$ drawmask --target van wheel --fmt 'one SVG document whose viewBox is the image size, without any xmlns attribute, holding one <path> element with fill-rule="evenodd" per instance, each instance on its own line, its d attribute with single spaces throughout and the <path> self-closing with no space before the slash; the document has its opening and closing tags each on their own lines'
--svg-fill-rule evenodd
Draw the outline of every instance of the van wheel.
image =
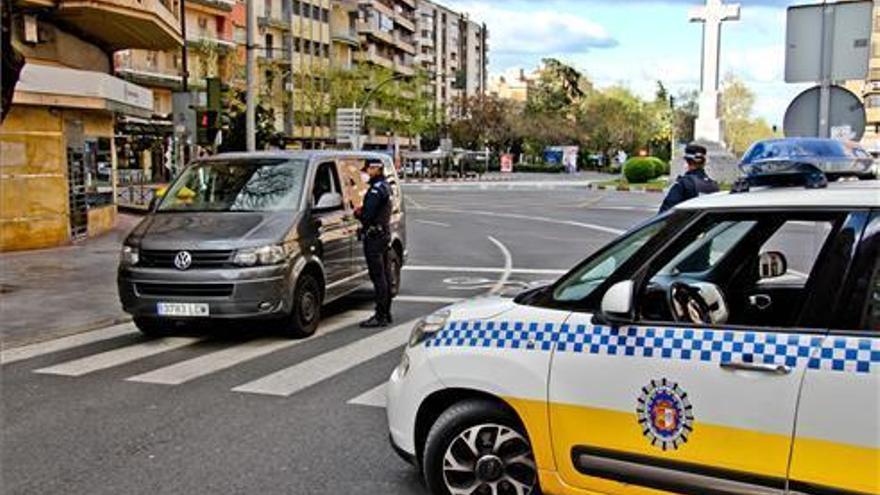
<svg viewBox="0 0 880 495">
<path fill-rule="evenodd" d="M 283 322 L 284 330 L 291 336 L 297 338 L 304 338 L 314 334 L 319 324 L 322 301 L 320 284 L 314 276 L 308 273 L 300 274 L 294 290 L 291 313 Z"/>
<path fill-rule="evenodd" d="M 390 281 L 391 296 L 394 297 L 398 295 L 400 290 L 401 280 L 402 261 L 396 249 L 391 248 L 388 255 L 388 260 L 390 276 Z"/>
<path fill-rule="evenodd" d="M 486 400 L 468 400 L 454 405 L 441 414 L 429 431 L 424 450 L 423 474 L 427 485 L 432 495 L 479 495 L 483 494 L 518 495 L 534 495 L 539 494 L 537 470 L 530 444 L 516 417 L 497 403 Z"/>
<path fill-rule="evenodd" d="M 166 335 L 170 332 L 168 326 L 172 324 L 164 321 L 164 325 L 161 319 L 155 318 L 134 317 L 133 322 L 140 332 L 147 336 L 156 337 Z"/>
</svg>

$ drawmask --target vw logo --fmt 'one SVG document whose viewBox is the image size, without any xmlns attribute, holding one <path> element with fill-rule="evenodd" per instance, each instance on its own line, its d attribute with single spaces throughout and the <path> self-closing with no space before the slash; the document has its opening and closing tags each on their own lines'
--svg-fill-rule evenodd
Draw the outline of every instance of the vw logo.
<svg viewBox="0 0 880 495">
<path fill-rule="evenodd" d="M 192 262 L 192 255 L 187 251 L 180 251 L 175 255 L 174 262 L 175 267 L 180 270 L 186 270 L 191 266 Z"/>
</svg>

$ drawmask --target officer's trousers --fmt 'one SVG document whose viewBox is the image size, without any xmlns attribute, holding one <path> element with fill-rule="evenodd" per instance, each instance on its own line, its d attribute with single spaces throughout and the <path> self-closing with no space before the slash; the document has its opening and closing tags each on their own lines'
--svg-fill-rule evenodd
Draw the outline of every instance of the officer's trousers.
<svg viewBox="0 0 880 495">
<path fill-rule="evenodd" d="M 369 236 L 364 237 L 364 252 L 370 276 L 375 292 L 375 311 L 377 316 L 391 319 L 391 278 L 389 258 L 390 238 L 387 234 Z"/>
</svg>

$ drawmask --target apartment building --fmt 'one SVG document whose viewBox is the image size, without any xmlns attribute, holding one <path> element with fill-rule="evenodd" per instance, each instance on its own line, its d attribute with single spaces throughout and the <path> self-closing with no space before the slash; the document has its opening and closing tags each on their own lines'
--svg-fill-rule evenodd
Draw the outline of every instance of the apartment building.
<svg viewBox="0 0 880 495">
<path fill-rule="evenodd" d="M 11 110 L 0 126 L 0 169 L 4 170 L 0 184 L 0 250 L 32 249 L 60 245 L 108 230 L 114 226 L 116 218 L 115 177 L 117 166 L 113 127 L 117 118 L 151 118 L 154 110 L 153 94 L 150 90 L 113 76 L 112 53 L 132 48 L 166 51 L 180 48 L 182 40 L 177 0 L 108 0 L 72 1 L 18 0 L 13 8 L 13 48 L 23 55 L 25 63 L 16 86 Z"/>
<path fill-rule="evenodd" d="M 854 93 L 862 98 L 866 109 L 866 132 L 861 142 L 872 153 L 880 154 L 880 2 L 875 1 L 872 18 L 872 27 L 871 46 L 868 77 L 864 80 L 848 81 L 845 86 Z"/>
<path fill-rule="evenodd" d="M 173 94 L 182 91 L 185 69 L 187 88 L 191 91 L 204 91 L 207 78 L 215 76 L 228 81 L 233 75 L 235 43 L 233 37 L 232 12 L 236 4 L 235 0 L 186 0 L 184 4 L 185 16 L 187 58 L 185 67 L 181 48 L 164 51 L 138 49 L 124 50 L 114 54 L 115 75 L 151 90 L 153 94 L 153 113 L 148 119 L 126 116 L 117 120 L 116 145 L 119 156 L 119 182 L 123 184 L 143 182 L 163 182 L 171 179 L 174 173 L 173 163 L 181 163 L 179 141 L 192 141 L 193 137 L 175 136 Z"/>
<path fill-rule="evenodd" d="M 439 118 L 454 117 L 451 113 L 456 100 L 464 96 L 471 97 L 485 93 L 487 84 L 488 48 L 488 33 L 485 26 L 472 21 L 464 14 L 458 13 L 437 3 L 427 0 L 419 0 L 418 5 L 417 65 L 429 75 L 429 83 L 426 89 L 434 101 Z"/>
</svg>

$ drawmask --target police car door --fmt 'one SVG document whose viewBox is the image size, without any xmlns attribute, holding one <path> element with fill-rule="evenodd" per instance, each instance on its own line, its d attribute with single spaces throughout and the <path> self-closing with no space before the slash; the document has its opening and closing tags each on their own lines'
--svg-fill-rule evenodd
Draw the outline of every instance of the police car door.
<svg viewBox="0 0 880 495">
<path fill-rule="evenodd" d="M 617 320 L 601 322 L 588 311 L 573 313 L 562 332 L 553 358 L 549 388 L 550 420 L 558 472 L 565 483 L 605 493 L 638 493 L 648 487 L 682 493 L 783 493 L 799 388 L 809 356 L 821 339 L 821 332 L 802 331 L 792 328 L 764 328 L 740 318 L 749 304 L 763 304 L 763 300 L 748 299 L 759 279 L 759 260 L 773 258 L 760 250 L 785 222 L 785 212 L 703 215 L 666 242 L 652 244 L 639 266 L 632 266 L 629 273 L 615 273 L 609 282 L 624 281 L 614 289 L 633 294 L 630 314 Z M 818 253 L 826 241 L 807 235 L 784 241 L 791 252 L 809 244 Z M 706 308 L 715 324 L 693 324 L 685 320 L 692 314 L 700 318 Z M 801 291 L 805 290 L 810 267 L 802 268 Z M 695 293 L 708 304 L 686 300 Z"/>
<path fill-rule="evenodd" d="M 830 331 L 807 370 L 801 395 L 791 463 L 790 484 L 792 490 L 803 493 L 820 492 L 832 493 L 831 486 L 839 493 L 880 493 L 880 212 L 875 212 L 869 221 L 867 213 L 853 213 L 840 237 L 839 248 L 834 250 L 833 261 L 837 266 L 829 268 L 828 272 L 848 272 L 844 284 L 829 284 L 829 299 L 837 299 L 836 309 L 828 311 Z"/>
</svg>

